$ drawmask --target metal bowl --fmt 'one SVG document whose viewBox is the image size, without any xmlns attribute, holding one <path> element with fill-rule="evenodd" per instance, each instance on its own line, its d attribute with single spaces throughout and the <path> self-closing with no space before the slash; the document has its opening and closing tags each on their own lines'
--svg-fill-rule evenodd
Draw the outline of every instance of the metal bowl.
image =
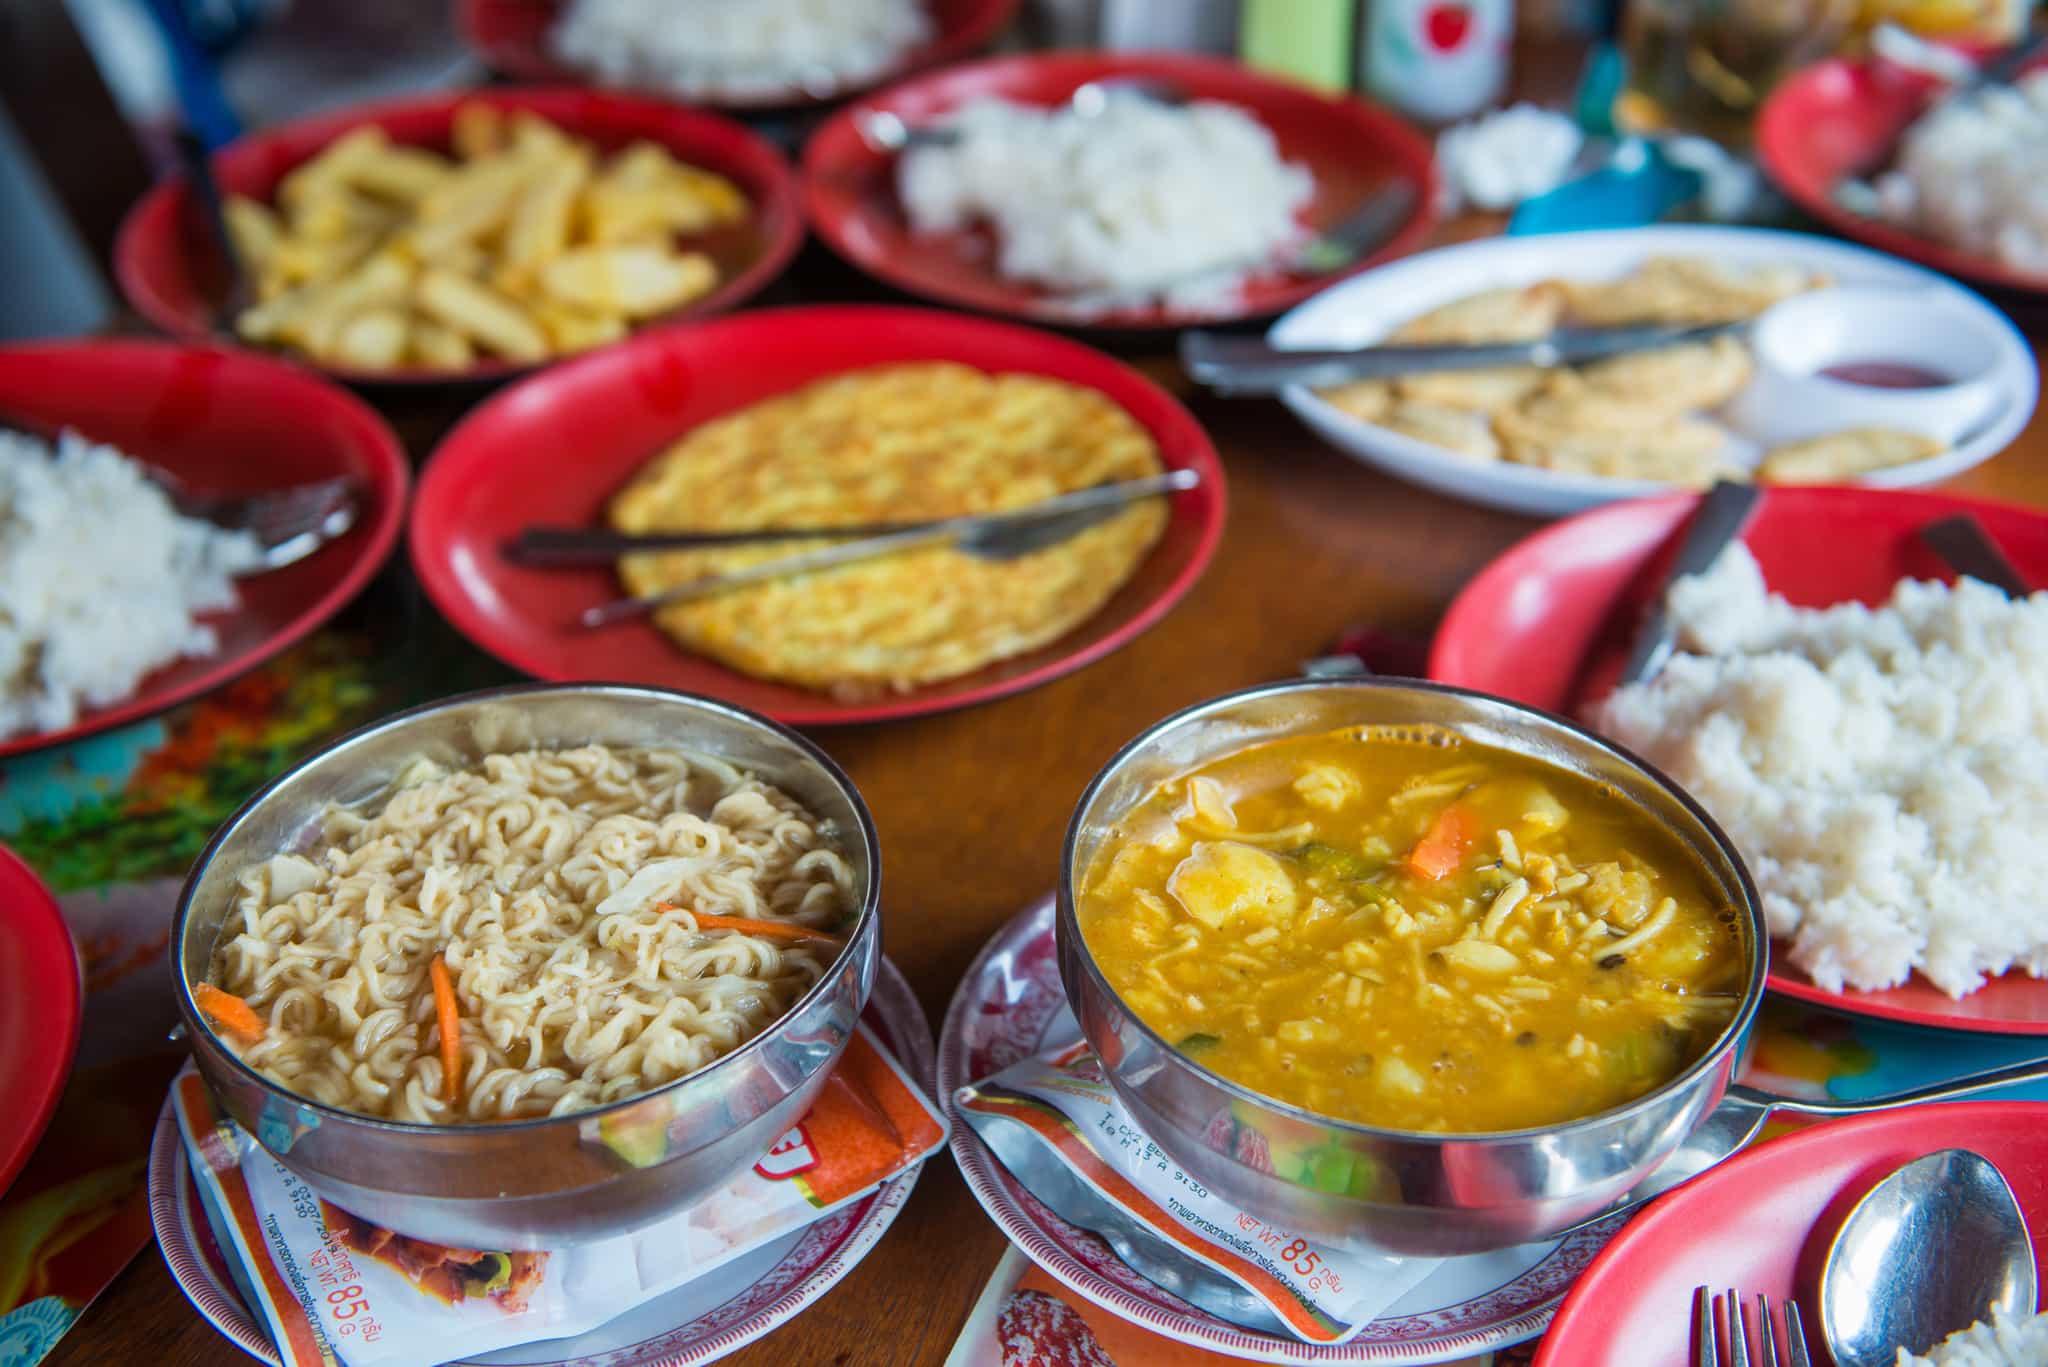
<svg viewBox="0 0 2048 1367">
<path fill-rule="evenodd" d="M 220 1107 L 319 1195 L 368 1220 L 423 1240 L 485 1250 L 546 1248 L 632 1230 L 712 1191 L 754 1162 L 801 1118 L 839 1057 L 869 996 L 880 952 L 878 842 L 866 807 L 843 771 L 807 740 L 750 712 L 705 698 L 652 688 L 609 685 L 511 686 L 444 700 L 388 717 L 336 742 L 263 789 L 227 822 L 201 854 L 183 889 L 173 928 L 178 1000 L 199 1069 Z M 383 794 L 407 763 L 424 756 L 449 766 L 470 765 L 485 754 L 590 743 L 629 746 L 683 745 L 715 754 L 786 790 L 820 816 L 855 870 L 858 912 L 846 946 L 816 985 L 762 1034 L 712 1064 L 661 1088 L 601 1108 L 559 1117 L 449 1127 L 375 1119 L 301 1098 L 256 1072 L 220 1043 L 194 1007 L 190 984 L 204 976 L 243 869 L 278 853 L 314 843 L 329 806 L 364 803 Z"/>
<path fill-rule="evenodd" d="M 1560 717 L 1485 695 L 1415 680 L 1293 681 L 1232 693 L 1168 717 L 1123 748 L 1084 792 L 1068 829 L 1058 899 L 1057 942 L 1065 992 L 1115 1091 L 1146 1133 L 1195 1179 L 1278 1227 L 1326 1238 L 1363 1240 L 1404 1253 L 1449 1256 L 1511 1247 L 1553 1236 L 1603 1209 L 1661 1163 L 1716 1105 L 1732 1077 L 1763 992 L 1768 938 L 1754 886 L 1728 839 L 1691 799 L 1643 761 Z M 1736 911 L 1749 966 L 1736 1016 L 1707 1052 L 1673 1080 L 1629 1104 L 1569 1123 L 1516 1131 L 1445 1134 L 1388 1130 L 1317 1115 L 1232 1083 L 1181 1054 L 1124 1006 L 1084 945 L 1075 914 L 1075 888 L 1120 817 L 1168 778 L 1253 743 L 1358 725 L 1431 725 L 1583 775 L 1622 796 L 1690 848 L 1710 882 Z M 1223 1115 L 1262 1132 L 1272 1152 L 1333 1145 L 1374 1166 L 1371 1198 L 1334 1194 L 1238 1160 Z"/>
</svg>

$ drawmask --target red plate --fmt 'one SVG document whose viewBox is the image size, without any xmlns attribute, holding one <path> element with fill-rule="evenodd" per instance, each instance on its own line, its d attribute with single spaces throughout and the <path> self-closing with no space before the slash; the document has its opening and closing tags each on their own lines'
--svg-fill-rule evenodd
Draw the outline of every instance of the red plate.
<svg viewBox="0 0 2048 1367">
<path fill-rule="evenodd" d="M 545 37 L 566 5 L 566 0 L 457 0 L 457 21 L 461 32 L 478 55 L 496 71 L 522 80 L 573 83 L 588 79 L 583 73 L 557 63 L 548 49 Z M 701 102 L 731 109 L 791 107 L 818 104 L 874 86 L 918 70 L 958 60 L 984 47 L 1009 25 L 1021 0 L 929 0 L 928 6 L 937 30 L 931 41 L 909 51 L 901 62 L 873 79 L 822 95 L 794 90 L 777 95 L 709 100 Z"/>
<path fill-rule="evenodd" d="M 344 110 L 265 130 L 237 141 L 214 155 L 213 171 L 222 190 L 270 202 L 282 177 L 340 136 L 360 126 L 377 125 L 398 143 L 448 149 L 455 110 L 472 102 L 535 113 L 608 152 L 645 138 L 685 161 L 728 177 L 746 193 L 755 209 L 744 228 L 710 237 L 702 244 L 720 263 L 725 281 L 709 295 L 648 326 L 720 313 L 756 295 L 781 273 L 801 245 L 802 226 L 792 168 L 773 146 L 735 121 L 651 99 L 582 89 L 496 90 L 486 89 Z M 180 177 L 149 190 L 121 225 L 114 253 L 115 272 L 130 303 L 152 323 L 176 335 L 204 341 L 220 326 L 225 283 L 210 235 Z M 464 370 L 319 368 L 352 382 L 439 383 L 502 378 L 529 368 L 510 361 L 485 360 Z"/>
<path fill-rule="evenodd" d="M 1195 419 L 1167 393 L 1129 368 L 1078 343 L 1022 328 L 931 311 L 855 306 L 794 308 L 751 313 L 695 328 L 660 331 L 549 370 L 490 399 L 453 431 L 434 454 L 415 498 L 410 540 L 415 569 L 438 609 L 475 644 L 514 667 L 547 681 L 636 681 L 709 694 L 799 725 L 874 721 L 952 709 L 1018 692 L 1088 664 L 1129 641 L 1162 617 L 1199 577 L 1220 538 L 1225 509 L 1223 477 L 1214 449 Z M 1049 646 L 967 676 L 888 699 L 849 704 L 806 690 L 751 678 L 681 650 L 644 621 L 589 632 L 572 625 L 579 611 L 624 592 L 610 571 L 540 571 L 513 566 L 498 553 L 505 539 L 534 523 L 600 525 L 606 502 L 643 464 L 697 424 L 825 376 L 862 366 L 947 359 L 988 370 L 1036 373 L 1097 389 L 1129 411 L 1155 438 L 1165 465 L 1200 470 L 1201 487 L 1173 497 L 1167 531 L 1135 574 L 1095 616 Z"/>
<path fill-rule="evenodd" d="M 364 485 L 366 504 L 355 529 L 292 566 L 238 581 L 239 606 L 207 618 L 220 639 L 215 654 L 176 661 L 154 672 L 123 702 L 89 712 L 67 730 L 0 739 L 0 758 L 65 742 L 149 716 L 221 685 L 314 631 L 361 591 L 391 552 L 398 535 L 408 482 L 406 459 L 392 431 L 366 404 L 303 370 L 246 353 L 152 342 L 92 342 L 0 348 L 0 413 L 48 428 L 69 427 L 163 468 L 198 491 L 250 492 L 349 474 Z"/>
<path fill-rule="evenodd" d="M 76 947 L 55 899 L 38 877 L 12 852 L 0 846 L 0 1095 L 8 1099 L 0 1109 L 0 1196 L 27 1161 L 59 1101 L 77 1043 L 82 1003 L 81 971 Z"/>
<path fill-rule="evenodd" d="M 1828 1363 L 1820 1331 L 1817 1290 L 1819 1264 L 1852 1204 L 1885 1176 L 1909 1161 L 1950 1147 L 1977 1151 L 2001 1169 L 2029 1221 L 2037 1267 L 2048 1271 L 2048 1148 L 2041 1141 L 2048 1103 L 1984 1102 L 1918 1106 L 1811 1127 L 1743 1153 L 1661 1199 L 1605 1246 L 1571 1290 L 1541 1344 L 1534 1367 L 1688 1367 L 1695 1287 L 1799 1299 L 1813 1362 Z"/>
<path fill-rule="evenodd" d="M 1433 643 L 1428 676 L 1563 713 L 1577 707 L 1584 680 L 1612 679 L 1625 652 L 1628 635 L 1671 556 L 1697 495 L 1616 503 L 1554 525 L 1513 547 L 1473 579 L 1450 606 Z M 1744 540 L 1759 562 L 1769 587 L 1799 605 L 1817 607 L 1852 599 L 1875 605 L 1886 599 L 1900 578 L 1947 579 L 1954 577 L 1914 536 L 1919 526 L 1955 512 L 1972 512 L 2030 583 L 2048 584 L 2048 516 L 2032 509 L 1927 492 L 1823 487 L 1767 487 Z M 1880 992 L 1824 992 L 1790 964 L 1774 963 L 1767 985 L 1788 996 L 1859 1015 L 1911 1024 L 2011 1035 L 2048 1035 L 2048 982 L 2013 971 L 1957 1002 L 1916 975 L 1905 986 Z"/>
<path fill-rule="evenodd" d="M 1416 247 L 1429 226 L 1437 185 L 1430 144 L 1392 114 L 1359 99 L 1325 94 L 1215 58 L 1161 54 L 1064 53 L 999 58 L 960 66 L 898 85 L 840 111 L 811 137 L 803 156 L 803 205 L 813 227 L 839 254 L 890 286 L 946 303 L 1063 326 L 1124 329 L 1150 329 L 1263 317 L 1291 307 L 1339 279 Z M 1223 315 L 1157 308 L 1125 310 L 1079 320 L 1036 288 L 996 274 L 990 240 L 984 231 L 919 236 L 911 231 L 893 189 L 893 156 L 875 151 L 860 137 L 855 119 L 868 112 L 890 112 L 916 126 L 976 98 L 997 96 L 1027 104 L 1056 106 L 1089 80 L 1138 76 L 1174 83 L 1194 95 L 1242 106 L 1274 132 L 1282 158 L 1305 165 L 1315 176 L 1316 192 L 1303 220 L 1318 231 L 1340 222 L 1387 181 L 1408 180 L 1418 193 L 1409 216 L 1382 250 L 1338 273 L 1310 276 L 1269 273 L 1245 281 L 1242 307 Z"/>
<path fill-rule="evenodd" d="M 1831 58 L 1803 69 L 1776 87 L 1759 112 L 1755 139 L 1759 162 L 1774 182 L 1805 211 L 1848 237 L 1957 277 L 2014 290 L 2048 294 L 2048 275 L 2025 272 L 1884 222 L 1849 212 L 1835 203 L 1830 192 L 1843 178 L 1864 174 L 1887 156 L 1900 134 L 1926 106 L 1939 83 L 1915 71 L 1876 59 L 1854 62 Z"/>
</svg>

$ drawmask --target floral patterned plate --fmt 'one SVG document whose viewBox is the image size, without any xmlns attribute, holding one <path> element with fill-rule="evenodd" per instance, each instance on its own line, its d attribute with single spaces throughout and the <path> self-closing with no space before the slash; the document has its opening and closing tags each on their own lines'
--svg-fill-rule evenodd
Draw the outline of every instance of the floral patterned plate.
<svg viewBox="0 0 2048 1367">
<path fill-rule="evenodd" d="M 472 1360 L 477 1367 L 689 1367 L 718 1360 L 787 1321 L 828 1291 L 872 1249 L 906 1203 L 919 1171 L 914 1168 L 849 1207 L 582 1335 L 503 1349 Z M 158 1123 L 150 1156 L 149 1187 L 152 1222 L 171 1273 L 201 1315 L 248 1353 L 269 1364 L 280 1362 L 266 1331 L 251 1313 L 213 1234 L 167 1103 Z M 884 959 L 865 1016 L 919 1083 L 930 1086 L 934 1070 L 930 1027 L 901 973 Z"/>
<path fill-rule="evenodd" d="M 1101 1238 L 1062 1219 L 1024 1189 L 953 1110 L 953 1094 L 962 1084 L 991 1074 L 1034 1051 L 1066 1004 L 1058 973 L 1050 898 L 1012 919 L 978 955 L 951 1002 L 941 1033 L 937 1072 L 939 1100 L 953 1118 L 951 1147 L 972 1192 L 1009 1238 L 1045 1271 L 1091 1302 L 1138 1325 L 1192 1346 L 1271 1363 L 1434 1364 L 1455 1361 L 1541 1334 L 1571 1284 L 1624 1222 L 1619 1216 L 1553 1243 L 1448 1261 L 1345 1345 L 1313 1345 L 1225 1321 L 1152 1284 L 1121 1262 Z"/>
</svg>

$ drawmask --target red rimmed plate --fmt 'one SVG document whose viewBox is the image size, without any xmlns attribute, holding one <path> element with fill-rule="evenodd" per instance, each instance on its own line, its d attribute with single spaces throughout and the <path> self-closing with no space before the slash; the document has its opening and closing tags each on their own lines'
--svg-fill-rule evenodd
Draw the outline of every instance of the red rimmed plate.
<svg viewBox="0 0 2048 1367">
<path fill-rule="evenodd" d="M 937 30 L 930 40 L 908 51 L 899 62 L 875 77 L 821 93 L 797 89 L 752 97 L 726 96 L 692 102 L 731 109 L 782 108 L 818 104 L 864 90 L 918 70 L 956 61 L 986 46 L 1009 25 L 1022 0 L 927 0 L 926 6 Z M 547 35 L 567 5 L 567 0 L 458 0 L 456 19 L 461 32 L 474 51 L 496 71 L 526 81 L 579 82 L 589 77 L 557 61 L 547 48 Z"/>
<path fill-rule="evenodd" d="M 483 89 L 348 109 L 254 133 L 219 151 L 212 163 L 222 193 L 239 193 L 269 203 L 284 175 L 354 128 L 377 125 L 396 143 L 447 150 L 456 109 L 471 103 L 532 112 L 610 152 L 642 138 L 658 144 L 681 160 L 728 177 L 745 192 L 754 209 L 745 226 L 707 238 L 701 245 L 720 265 L 722 281 L 711 293 L 672 314 L 640 324 L 642 330 L 724 312 L 753 297 L 782 273 L 801 245 L 803 232 L 792 168 L 771 144 L 736 121 L 648 98 L 571 87 L 567 89 Z M 204 341 L 221 328 L 225 278 L 210 236 L 182 179 L 173 177 L 147 192 L 122 223 L 113 254 L 116 273 L 128 301 L 150 322 L 174 335 Z M 381 371 L 328 366 L 279 352 L 353 383 L 438 383 L 500 379 L 533 367 L 488 359 L 456 372 L 405 366 Z"/>
<path fill-rule="evenodd" d="M 238 606 L 203 619 L 218 633 L 219 646 L 211 655 L 174 661 L 146 677 L 128 699 L 92 711 L 64 730 L 0 739 L 0 758 L 62 743 L 149 716 L 221 685 L 316 630 L 361 591 L 391 553 L 401 525 L 409 477 L 405 455 L 390 428 L 365 403 L 304 370 L 244 352 L 152 342 L 98 341 L 0 348 L 0 412 L 48 428 L 68 427 L 165 469 L 197 490 L 241 494 L 349 474 L 362 482 L 365 504 L 353 530 L 290 567 L 238 580 Z"/>
<path fill-rule="evenodd" d="M 1688 1367 L 1693 1296 L 1698 1285 L 1799 1300 L 1814 1362 L 1830 1362 L 1821 1339 L 1816 1296 L 1819 1261 L 1854 1201 L 1900 1165 L 1942 1149 L 1963 1148 L 1979 1153 L 2001 1169 L 2029 1220 L 2037 1266 L 2048 1270 L 2048 1149 L 2041 1144 L 2048 1103 L 1985 1102 L 1926 1105 L 1815 1126 L 1743 1153 L 1656 1202 L 1609 1243 L 1571 1290 L 1536 1356 L 1536 1367 Z"/>
<path fill-rule="evenodd" d="M 434 604 L 472 642 L 517 669 L 545 680 L 639 682 L 710 694 L 796 725 L 866 722 L 958 708 L 1031 688 L 1110 653 L 1157 621 L 1194 585 L 1220 538 L 1226 508 L 1222 472 L 1212 444 L 1194 418 L 1166 392 L 1121 363 L 1076 342 L 1009 325 L 925 310 L 856 306 L 764 310 L 693 328 L 656 332 L 552 369 L 494 396 L 448 435 L 427 466 L 414 505 L 410 541 L 414 567 Z M 946 359 L 993 372 L 1029 372 L 1097 389 L 1129 412 L 1154 437 L 1165 465 L 1199 470 L 1201 487 L 1172 497 L 1166 532 L 1134 575 L 1096 615 L 1048 646 L 965 677 L 879 700 L 843 704 L 825 695 L 747 676 L 683 651 L 645 621 L 588 632 L 573 625 L 579 612 L 624 592 L 610 570 L 534 570 L 506 561 L 499 548 L 511 535 L 534 524 L 600 525 L 606 501 L 646 462 L 690 429 L 714 417 L 829 375 L 870 365 Z"/>
<path fill-rule="evenodd" d="M 38 876 L 13 852 L 0 846 L 0 1095 L 8 1099 L 0 1109 L 0 1195 L 4 1193 L 33 1151 L 59 1102 L 75 1051 L 81 1019 L 83 990 L 78 952 L 56 900 Z"/>
<path fill-rule="evenodd" d="M 896 85 L 842 110 L 813 134 L 803 153 L 803 201 L 811 225 L 837 253 L 885 284 L 941 302 L 1060 326 L 1128 330 L 1167 328 L 1269 316 L 1291 307 L 1338 280 L 1416 247 L 1429 226 L 1437 185 L 1430 144 L 1395 116 L 1357 98 L 1322 93 L 1220 59 L 1172 54 L 1057 53 L 999 58 L 963 65 Z M 1079 317 L 1038 288 L 997 274 L 985 231 L 927 235 L 911 232 L 893 186 L 894 155 L 877 152 L 860 137 L 857 120 L 866 113 L 892 112 L 914 127 L 978 97 L 1000 97 L 1026 104 L 1055 106 L 1086 82 L 1111 78 L 1143 78 L 1171 83 L 1195 96 L 1239 105 L 1271 129 L 1283 158 L 1306 166 L 1316 179 L 1315 197 L 1302 217 L 1312 231 L 1334 227 L 1389 181 L 1407 181 L 1415 191 L 1414 207 L 1379 251 L 1338 272 L 1316 275 L 1257 273 L 1244 282 L 1240 306 L 1218 313 L 1150 307 Z"/>
<path fill-rule="evenodd" d="M 1614 677 L 1634 623 L 1668 564 L 1698 496 L 1683 495 L 1609 505 L 1552 526 L 1513 547 L 1474 578 L 1451 605 L 1432 645 L 1428 676 L 1563 713 L 1577 708 L 1582 680 Z M 1799 605 L 1817 607 L 1844 601 L 1883 602 L 1901 578 L 1948 579 L 1953 577 L 1915 535 L 1920 526 L 1962 511 L 1974 515 L 2029 582 L 2048 585 L 2048 514 L 2017 506 L 1918 491 L 1786 486 L 1766 488 L 1744 538 L 1771 589 Z M 1772 991 L 1843 1012 L 1906 1024 L 2011 1035 L 2048 1035 L 2048 981 L 2011 971 L 1958 1002 L 1916 975 L 1905 986 L 1880 992 L 1826 992 L 1791 965 L 1775 961 L 1767 983 Z"/>
<path fill-rule="evenodd" d="M 1891 223 L 1850 212 L 1833 200 L 1834 187 L 1849 177 L 1868 174 L 1873 165 L 1884 160 L 1904 129 L 1926 108 L 1940 84 L 1924 74 L 1876 58 L 1856 62 L 1833 58 L 1802 69 L 1779 85 L 1760 108 L 1755 142 L 1760 165 L 1781 190 L 1807 213 L 1844 235 L 1967 281 L 2036 294 L 2048 294 L 2048 275 L 2022 271 L 1991 259 L 1944 244 Z"/>
<path fill-rule="evenodd" d="M 870 1252 L 899 1214 L 923 1169 L 921 1164 L 826 1218 L 638 1307 L 585 1334 L 506 1348 L 469 1360 L 470 1367 L 695 1367 L 721 1359 L 791 1319 L 824 1295 Z M 279 1361 L 274 1345 L 243 1297 L 198 1191 L 167 1099 L 151 1144 L 148 1187 L 152 1225 L 171 1273 L 194 1308 L 218 1330 L 255 1358 L 274 1367 Z M 914 994 L 892 962 L 883 959 L 864 1017 L 921 1087 L 933 1086 L 934 1064 L 932 1033 Z"/>
</svg>

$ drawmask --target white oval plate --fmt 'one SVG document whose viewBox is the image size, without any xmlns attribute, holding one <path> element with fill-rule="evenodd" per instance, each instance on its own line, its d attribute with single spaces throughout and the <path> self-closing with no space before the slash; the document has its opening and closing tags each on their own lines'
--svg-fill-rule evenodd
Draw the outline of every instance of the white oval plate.
<svg viewBox="0 0 2048 1367">
<path fill-rule="evenodd" d="M 828 1291 L 869 1252 L 898 1215 L 915 1184 L 921 1165 L 845 1209 L 580 1336 L 515 1346 L 471 1360 L 478 1367 L 691 1367 L 717 1360 L 784 1323 Z M 199 1313 L 246 1352 L 276 1367 L 278 1357 L 265 1329 L 252 1314 L 217 1243 L 194 1182 L 168 1101 L 158 1121 L 150 1155 L 149 1194 L 153 1227 L 172 1275 Z M 883 959 L 865 1017 L 919 1085 L 932 1086 L 934 1063 L 931 1030 L 912 991 L 892 962 Z"/>
<path fill-rule="evenodd" d="M 1033 1052 L 1066 1002 L 1057 968 L 1052 900 L 1048 898 L 1014 918 L 982 949 L 952 1000 L 941 1032 L 937 1072 L 938 1094 L 952 1121 L 951 1148 L 971 1190 L 1008 1237 L 1046 1272 L 1104 1310 L 1182 1343 L 1263 1362 L 1295 1364 L 1368 1363 L 1407 1367 L 1455 1361 L 1534 1337 L 1542 1332 L 1572 1283 L 1625 1221 L 1621 1215 L 1553 1244 L 1449 1260 L 1350 1342 L 1326 1347 L 1244 1328 L 1209 1314 L 1152 1284 L 1125 1265 L 1099 1237 L 1060 1218 L 1030 1194 L 990 1152 L 953 1106 L 954 1091 Z"/>
<path fill-rule="evenodd" d="M 1956 295 L 1998 340 L 2000 398 L 1964 439 L 1936 457 L 1868 475 L 1857 483 L 1882 487 L 1913 487 L 1943 481 L 1997 454 L 2024 428 L 2035 406 L 2040 380 L 2030 345 L 2008 319 L 1984 299 L 1932 271 L 1867 248 L 1803 233 L 1721 226 L 1676 225 L 1493 238 L 1423 252 L 1339 283 L 1282 316 L 1267 336 L 1278 347 L 1362 345 L 1379 340 L 1401 322 L 1438 305 L 1487 289 L 1528 284 L 1554 277 L 1597 279 L 1621 275 L 1654 255 L 1699 256 L 1730 263 L 1788 263 L 1826 274 L 1837 284 L 1925 288 Z M 1559 473 L 1502 461 L 1476 462 L 1348 415 L 1305 386 L 1290 386 L 1279 395 L 1284 404 L 1324 439 L 1355 459 L 1412 483 L 1481 505 L 1541 516 L 1560 516 L 1612 501 L 1668 492 L 1674 487 L 1661 482 Z"/>
</svg>

